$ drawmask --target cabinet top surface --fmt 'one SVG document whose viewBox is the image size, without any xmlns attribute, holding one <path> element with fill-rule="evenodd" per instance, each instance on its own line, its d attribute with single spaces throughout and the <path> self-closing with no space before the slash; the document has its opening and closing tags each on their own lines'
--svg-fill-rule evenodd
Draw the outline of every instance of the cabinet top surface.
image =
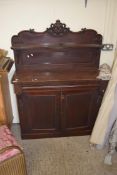
<svg viewBox="0 0 117 175">
<path fill-rule="evenodd" d="M 21 73 L 15 73 L 13 77 L 12 82 L 14 84 L 29 84 L 27 83 L 31 84 L 46 83 L 53 82 L 51 83 L 70 82 L 68 83 L 73 82 L 85 81 L 89 80 L 92 81 L 97 80 L 98 82 L 98 79 L 96 78 L 98 74 L 98 71 L 91 70 L 86 72 L 87 71 L 83 71 L 79 70 L 81 71 L 74 70 L 76 71 L 71 72 L 73 71 L 67 71 L 61 72 L 63 71 L 58 72 L 54 71 L 55 72 L 50 71 L 52 72 L 41 72 L 37 71 L 33 72 L 35 71 L 29 73 L 25 72 L 22 75 L 22 71 Z"/>
</svg>

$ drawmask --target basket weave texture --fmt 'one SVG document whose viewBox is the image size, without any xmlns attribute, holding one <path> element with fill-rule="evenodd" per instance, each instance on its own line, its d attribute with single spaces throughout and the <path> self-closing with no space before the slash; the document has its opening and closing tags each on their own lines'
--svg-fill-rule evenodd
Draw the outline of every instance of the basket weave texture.
<svg viewBox="0 0 117 175">
<path fill-rule="evenodd" d="M 3 125 L 4 126 L 0 126 L 0 161 L 0 175 L 27 175 L 26 166 L 25 158 L 23 150 L 20 146 L 16 141 L 14 136 L 13 136 L 11 132 L 7 126 Z M 13 151 L 16 150 L 14 155 L 13 153 Z"/>
</svg>

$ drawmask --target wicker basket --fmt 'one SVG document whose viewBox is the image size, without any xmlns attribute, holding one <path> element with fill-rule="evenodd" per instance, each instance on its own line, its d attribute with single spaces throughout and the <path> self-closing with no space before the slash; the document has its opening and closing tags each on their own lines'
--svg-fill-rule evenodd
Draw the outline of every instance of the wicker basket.
<svg viewBox="0 0 117 175">
<path fill-rule="evenodd" d="M 20 151 L 21 152 L 16 155 L 2 162 L 0 162 L 0 175 L 27 175 L 26 166 L 24 154 L 22 150 L 17 146 L 9 146 L 11 147 L 6 147 L 6 148 L 0 151 L 0 153 L 3 153 L 3 151 L 7 151 L 5 150 L 16 148 L 20 150 Z"/>
</svg>

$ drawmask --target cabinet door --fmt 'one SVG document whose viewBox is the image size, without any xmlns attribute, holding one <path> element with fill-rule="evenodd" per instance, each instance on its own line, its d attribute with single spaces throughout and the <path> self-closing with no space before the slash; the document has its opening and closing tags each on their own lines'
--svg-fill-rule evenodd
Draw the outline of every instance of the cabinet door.
<svg viewBox="0 0 117 175">
<path fill-rule="evenodd" d="M 29 89 L 27 88 L 23 90 L 22 94 L 17 96 L 18 100 L 19 113 L 21 126 L 22 133 L 22 137 L 25 138 L 31 138 L 50 137 L 59 134 L 59 130 L 60 124 L 59 118 L 60 114 L 59 115 L 60 107 L 60 90 L 58 89 L 43 89 L 33 88 Z"/>
<path fill-rule="evenodd" d="M 63 133 L 66 135 L 82 135 L 91 133 L 92 128 L 94 124 L 98 111 L 100 104 L 100 96 L 98 93 L 98 87 L 96 86 L 80 86 L 82 87 L 78 87 L 63 89 L 62 92 L 62 118 L 61 116 L 62 121 L 62 125 Z"/>
</svg>

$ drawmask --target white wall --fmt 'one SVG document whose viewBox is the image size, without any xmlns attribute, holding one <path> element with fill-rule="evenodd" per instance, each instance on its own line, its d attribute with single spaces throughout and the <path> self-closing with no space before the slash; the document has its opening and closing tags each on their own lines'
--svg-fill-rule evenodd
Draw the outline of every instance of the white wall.
<svg viewBox="0 0 117 175">
<path fill-rule="evenodd" d="M 115 5 L 117 2 L 116 0 L 88 0 L 87 8 L 85 8 L 85 0 L 0 0 L 0 19 L 1 23 L 0 30 L 0 48 L 8 49 L 9 53 L 9 57 L 10 55 L 13 59 L 13 53 L 11 49 L 10 50 L 11 44 L 11 37 L 15 34 L 22 30 L 26 30 L 32 28 L 33 28 L 37 31 L 44 31 L 48 27 L 49 27 L 51 23 L 54 23 L 56 19 L 60 19 L 62 22 L 66 23 L 68 27 L 70 27 L 72 31 L 77 31 L 84 27 L 91 28 L 96 30 L 104 36 L 104 42 L 110 42 L 115 44 L 116 40 L 115 39 L 115 28 L 112 33 L 112 23 L 114 19 Z M 10 85 L 11 96 L 13 111 L 14 118 L 14 122 L 18 122 L 18 117 L 16 101 L 15 96 L 12 85 Z M 112 65 L 114 51 L 112 52 L 102 52 L 100 64 L 106 62 L 111 65 Z M 11 78 L 14 71 L 14 66 L 11 72 L 9 78 Z"/>
</svg>

